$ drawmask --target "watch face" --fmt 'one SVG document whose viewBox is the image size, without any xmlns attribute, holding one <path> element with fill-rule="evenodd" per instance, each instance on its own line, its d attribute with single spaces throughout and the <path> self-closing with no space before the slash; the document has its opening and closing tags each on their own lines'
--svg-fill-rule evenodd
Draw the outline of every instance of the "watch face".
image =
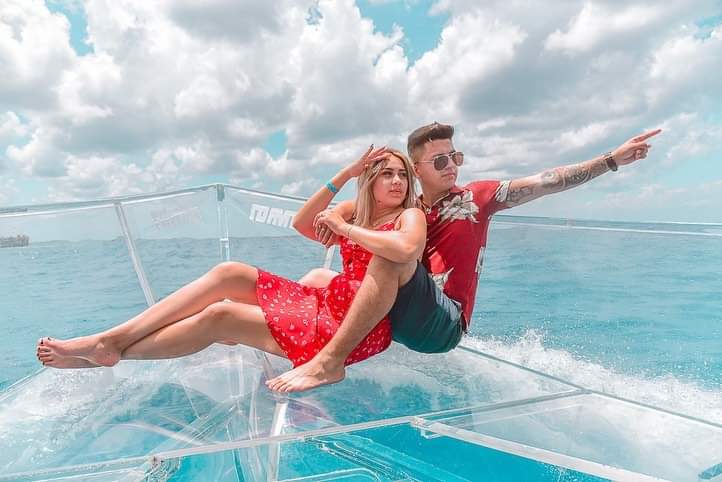
<svg viewBox="0 0 722 482">
<path fill-rule="evenodd" d="M 612 171 L 617 171 L 618 166 L 611 155 L 612 154 L 609 154 L 605 156 L 605 164 L 606 162 L 608 168 Z"/>
</svg>

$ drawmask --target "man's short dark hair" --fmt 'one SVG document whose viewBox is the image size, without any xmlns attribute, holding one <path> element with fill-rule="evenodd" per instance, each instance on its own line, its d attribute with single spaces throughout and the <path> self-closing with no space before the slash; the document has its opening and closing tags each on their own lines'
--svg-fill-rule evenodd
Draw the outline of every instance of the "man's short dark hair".
<svg viewBox="0 0 722 482">
<path fill-rule="evenodd" d="M 434 122 L 434 123 L 417 128 L 408 136 L 407 145 L 407 151 L 409 156 L 413 162 L 418 162 L 420 151 L 427 142 L 439 139 L 452 139 L 454 132 L 454 126 Z"/>
</svg>

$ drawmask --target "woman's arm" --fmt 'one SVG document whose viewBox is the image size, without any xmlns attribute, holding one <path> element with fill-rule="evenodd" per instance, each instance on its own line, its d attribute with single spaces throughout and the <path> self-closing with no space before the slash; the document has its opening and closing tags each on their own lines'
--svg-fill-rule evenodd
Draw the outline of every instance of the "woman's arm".
<svg viewBox="0 0 722 482">
<path fill-rule="evenodd" d="M 294 216 L 292 226 L 302 235 L 312 240 L 316 241 L 316 237 L 313 222 L 316 215 L 321 211 L 327 208 L 335 194 L 324 185 L 310 198 L 308 199 Z M 339 191 L 343 186 L 351 177 L 345 168 L 344 168 L 333 177 L 330 181 Z"/>
<path fill-rule="evenodd" d="M 330 210 L 320 214 L 317 223 L 326 223 L 333 232 L 341 236 L 346 236 L 374 254 L 398 263 L 407 263 L 419 258 L 423 252 L 426 241 L 426 220 L 422 211 L 416 208 L 411 208 L 404 211 L 400 217 L 398 230 L 390 231 L 378 231 L 364 228 L 350 224 L 344 220 L 336 213 Z"/>
<path fill-rule="evenodd" d="M 328 187 L 323 186 L 310 198 L 308 199 L 294 217 L 292 225 L 299 233 L 306 237 L 315 241 L 317 240 L 314 229 L 314 219 L 318 213 L 327 208 L 335 194 Z M 374 150 L 372 145 L 365 154 L 348 166 L 340 170 L 330 181 L 338 191 L 352 178 L 360 175 L 367 166 L 386 155 L 386 148 L 384 147 Z"/>
</svg>

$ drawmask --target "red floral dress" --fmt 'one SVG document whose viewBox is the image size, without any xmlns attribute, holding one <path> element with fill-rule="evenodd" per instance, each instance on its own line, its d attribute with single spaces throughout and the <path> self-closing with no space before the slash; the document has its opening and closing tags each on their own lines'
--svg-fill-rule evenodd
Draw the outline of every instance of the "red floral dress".
<svg viewBox="0 0 722 482">
<path fill-rule="evenodd" d="M 302 285 L 298 282 L 258 269 L 257 298 L 272 335 L 295 367 L 303 364 L 312 359 L 330 340 L 337 331 L 351 304 L 365 274 L 372 255 L 370 252 L 347 238 L 340 237 L 340 248 L 343 264 L 343 271 L 333 278 L 326 288 L 313 288 Z M 389 346 L 392 338 L 390 322 L 388 316 L 383 318 L 350 354 L 345 361 L 346 365 L 359 362 L 383 351 Z M 394 226 L 394 220 L 377 228 L 379 230 L 391 230 Z"/>
</svg>

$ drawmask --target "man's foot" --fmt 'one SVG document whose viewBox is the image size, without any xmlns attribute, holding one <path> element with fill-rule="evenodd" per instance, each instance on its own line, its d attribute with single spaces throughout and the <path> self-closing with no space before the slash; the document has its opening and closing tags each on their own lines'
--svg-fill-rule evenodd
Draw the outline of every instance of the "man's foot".
<svg viewBox="0 0 722 482">
<path fill-rule="evenodd" d="M 294 392 L 299 392 L 342 381 L 345 377 L 345 369 L 343 365 L 331 365 L 314 358 L 308 362 L 266 382 L 267 387 L 272 390 L 285 393 Z"/>
<path fill-rule="evenodd" d="M 67 340 L 58 340 L 47 337 L 40 339 L 38 343 L 38 353 L 53 354 L 55 359 L 66 358 L 81 358 L 90 362 L 94 365 L 107 366 L 113 366 L 118 363 L 121 357 L 121 351 L 97 335 L 93 335 Z"/>
<path fill-rule="evenodd" d="M 39 353 L 38 356 L 39 361 L 45 366 L 61 369 L 68 369 L 91 368 L 99 367 L 100 366 L 82 358 L 72 357 L 61 357 L 52 353 Z"/>
</svg>

